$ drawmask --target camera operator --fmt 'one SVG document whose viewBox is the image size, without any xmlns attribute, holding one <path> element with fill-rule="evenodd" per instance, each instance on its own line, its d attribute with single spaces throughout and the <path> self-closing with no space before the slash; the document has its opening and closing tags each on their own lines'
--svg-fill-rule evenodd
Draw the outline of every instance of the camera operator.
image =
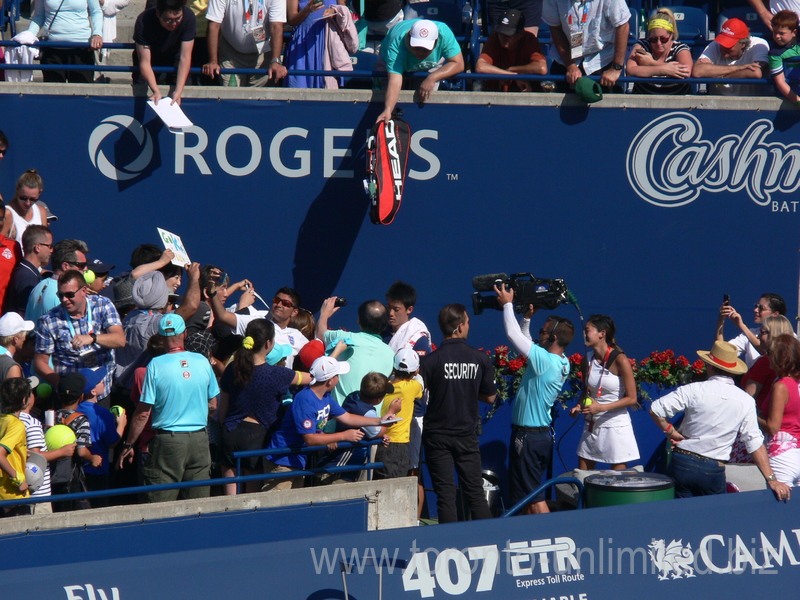
<svg viewBox="0 0 800 600">
<path fill-rule="evenodd" d="M 526 357 L 527 366 L 514 403 L 512 417 L 512 434 L 509 446 L 509 472 L 511 487 L 511 501 L 514 505 L 541 484 L 552 456 L 553 440 L 550 430 L 551 422 L 551 409 L 570 371 L 569 361 L 564 354 L 567 347 L 574 337 L 574 327 L 570 320 L 553 315 L 549 316 L 540 330 L 538 342 L 534 343 L 524 335 L 515 317 L 513 307 L 514 291 L 505 286 L 495 285 L 498 301 L 503 311 L 504 328 L 510 342 L 521 355 Z M 549 513 L 544 494 L 540 494 L 526 508 L 527 514 Z"/>
</svg>

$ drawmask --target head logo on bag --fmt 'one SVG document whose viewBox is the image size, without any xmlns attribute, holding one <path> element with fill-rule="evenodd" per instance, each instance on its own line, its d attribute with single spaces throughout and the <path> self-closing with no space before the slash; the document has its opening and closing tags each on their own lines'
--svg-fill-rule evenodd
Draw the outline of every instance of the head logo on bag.
<svg viewBox="0 0 800 600">
<path fill-rule="evenodd" d="M 401 204 L 408 161 L 411 133 L 408 124 L 401 119 L 395 117 L 385 122 L 381 121 L 374 126 L 367 143 L 367 172 L 368 178 L 364 183 L 371 200 L 370 218 L 374 224 L 390 224 L 396 216 Z"/>
</svg>

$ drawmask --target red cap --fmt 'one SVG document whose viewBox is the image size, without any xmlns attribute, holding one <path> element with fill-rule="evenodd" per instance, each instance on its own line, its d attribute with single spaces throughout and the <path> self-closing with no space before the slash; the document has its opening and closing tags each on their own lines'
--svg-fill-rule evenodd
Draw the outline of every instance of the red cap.
<svg viewBox="0 0 800 600">
<path fill-rule="evenodd" d="M 749 37 L 749 30 L 746 24 L 738 18 L 730 18 L 723 23 L 722 28 L 715 38 L 715 41 L 725 48 L 730 49 L 742 39 Z"/>
<path fill-rule="evenodd" d="M 325 356 L 325 351 L 323 342 L 317 339 L 315 339 L 310 341 L 302 347 L 298 355 L 298 357 L 305 367 L 307 371 L 318 357 Z"/>
</svg>

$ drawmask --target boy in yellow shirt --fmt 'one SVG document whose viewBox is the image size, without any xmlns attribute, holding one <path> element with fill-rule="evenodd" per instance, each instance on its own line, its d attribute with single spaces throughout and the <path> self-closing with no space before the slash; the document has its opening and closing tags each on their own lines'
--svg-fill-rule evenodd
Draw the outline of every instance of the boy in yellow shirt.
<svg viewBox="0 0 800 600">
<path fill-rule="evenodd" d="M 396 415 L 402 419 L 388 430 L 388 436 L 392 442 L 387 446 L 378 446 L 376 453 L 376 461 L 385 463 L 384 467 L 374 472 L 374 479 L 382 479 L 408 476 L 409 467 L 409 453 L 410 429 L 414 411 L 415 400 L 420 399 L 423 392 L 422 385 L 412 378 L 418 373 L 420 362 L 418 353 L 410 348 L 402 348 L 395 354 L 394 365 L 394 378 L 392 382 L 395 392 L 385 395 L 381 409 L 382 417 L 390 412 L 390 406 L 398 397 L 401 401 L 401 408 Z"/>
<path fill-rule="evenodd" d="M 24 499 L 29 495 L 25 474 L 27 459 L 27 437 L 25 425 L 18 417 L 31 397 L 29 381 L 22 378 L 6 379 L 0 387 L 0 436 L 0 500 Z M 27 505 L 6 508 L 0 511 L 0 516 L 14 516 L 24 514 L 31 514 L 31 507 Z"/>
</svg>

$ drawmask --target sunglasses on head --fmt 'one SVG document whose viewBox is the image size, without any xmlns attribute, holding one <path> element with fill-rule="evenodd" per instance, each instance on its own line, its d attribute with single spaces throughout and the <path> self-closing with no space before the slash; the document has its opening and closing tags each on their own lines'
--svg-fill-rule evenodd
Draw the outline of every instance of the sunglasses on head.
<svg viewBox="0 0 800 600">
<path fill-rule="evenodd" d="M 649 37 L 648 39 L 651 44 L 654 44 L 659 41 L 663 44 L 664 44 L 668 43 L 671 38 L 670 36 L 652 36 L 654 37 Z"/>
<path fill-rule="evenodd" d="M 294 308 L 294 305 L 291 300 L 282 299 L 278 297 L 274 297 L 273 300 L 273 304 L 279 304 L 284 307 L 290 308 Z"/>
<path fill-rule="evenodd" d="M 60 292 L 57 292 L 57 296 L 60 300 L 65 298 L 70 300 L 74 298 L 75 296 L 80 290 L 76 291 Z"/>
</svg>

